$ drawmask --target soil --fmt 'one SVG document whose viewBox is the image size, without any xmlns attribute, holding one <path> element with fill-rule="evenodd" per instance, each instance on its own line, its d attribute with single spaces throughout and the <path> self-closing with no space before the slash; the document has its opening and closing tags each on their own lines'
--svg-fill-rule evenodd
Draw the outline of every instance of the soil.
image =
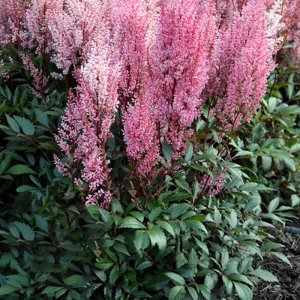
<svg viewBox="0 0 300 300">
<path fill-rule="evenodd" d="M 284 252 L 290 261 L 293 266 L 289 266 L 289 265 L 279 260 L 273 260 L 265 265 L 264 264 L 264 268 L 270 271 L 278 277 L 279 282 L 274 283 L 270 283 L 266 282 L 259 284 L 254 294 L 253 300 L 283 300 L 285 299 L 300 300 L 300 234 L 295 234 L 283 233 L 277 237 L 279 243 L 283 244 L 285 247 Z M 299 225 L 300 217 L 299 221 L 288 225 L 300 228 L 300 223 Z"/>
</svg>

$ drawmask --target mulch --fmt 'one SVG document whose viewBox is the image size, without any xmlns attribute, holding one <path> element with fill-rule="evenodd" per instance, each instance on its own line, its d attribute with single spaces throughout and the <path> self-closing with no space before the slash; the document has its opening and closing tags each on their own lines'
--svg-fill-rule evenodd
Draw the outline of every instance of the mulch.
<svg viewBox="0 0 300 300">
<path fill-rule="evenodd" d="M 300 300 L 300 235 L 298 234 L 281 233 L 277 238 L 277 241 L 285 246 L 284 253 L 288 258 L 292 265 L 292 267 L 289 265 L 279 260 L 275 259 L 269 262 L 264 265 L 264 269 L 271 271 L 278 278 L 279 282 L 273 283 L 264 282 L 260 283 L 254 292 L 253 300 L 282 300 L 287 299 L 296 300 Z M 300 227 L 300 225 L 295 222 L 294 224 L 289 224 L 292 226 Z"/>
</svg>

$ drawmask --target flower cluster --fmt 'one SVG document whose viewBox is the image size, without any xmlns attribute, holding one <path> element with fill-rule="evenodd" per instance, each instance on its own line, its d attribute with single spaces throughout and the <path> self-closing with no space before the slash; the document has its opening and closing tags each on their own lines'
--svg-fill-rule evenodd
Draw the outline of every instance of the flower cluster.
<svg viewBox="0 0 300 300">
<path fill-rule="evenodd" d="M 285 22 L 296 29 L 295 16 L 278 0 L 143 0 L 139 1 L 131 0 L 31 0 L 22 1 L 3 0 L 0 15 L 1 44 L 18 43 L 24 48 L 32 49 L 39 55 L 47 55 L 62 72 L 55 77 L 72 74 L 77 81 L 76 91 L 71 91 L 61 128 L 56 138 L 58 145 L 67 158 L 67 162 L 54 158 L 61 173 L 71 177 L 79 187 L 87 192 L 87 204 L 96 204 L 100 198 L 105 207 L 109 204 L 111 197 L 110 187 L 111 183 L 109 161 L 106 155 L 107 142 L 112 134 L 110 130 L 117 109 L 121 116 L 126 155 L 129 159 L 132 171 L 139 176 L 148 176 L 158 163 L 163 153 L 162 146 L 168 144 L 173 154 L 170 164 L 185 152 L 194 129 L 195 122 L 202 114 L 203 107 L 209 98 L 211 116 L 215 117 L 222 132 L 235 129 L 243 122 L 247 122 L 254 115 L 265 92 L 267 77 L 274 66 L 272 56 L 281 43 L 278 34 Z M 22 54 L 23 62 L 33 74 L 36 89 L 45 83 L 27 55 Z M 215 180 L 205 177 L 209 187 L 203 189 L 210 195 L 217 194 L 223 181 L 221 177 Z M 285 8 L 282 22 L 280 12 L 281 6 Z M 297 35 L 293 34 L 289 39 L 297 41 Z M 298 0 L 288 0 L 296 5 Z"/>
</svg>

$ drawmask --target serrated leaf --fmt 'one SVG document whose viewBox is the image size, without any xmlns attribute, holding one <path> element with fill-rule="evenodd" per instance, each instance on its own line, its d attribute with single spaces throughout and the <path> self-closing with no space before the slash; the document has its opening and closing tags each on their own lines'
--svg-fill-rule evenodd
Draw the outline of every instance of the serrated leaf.
<svg viewBox="0 0 300 300">
<path fill-rule="evenodd" d="M 268 156 L 262 156 L 262 166 L 264 171 L 268 171 L 271 168 L 272 164 L 272 158 Z"/>
<path fill-rule="evenodd" d="M 190 188 L 188 183 L 185 179 L 181 178 L 177 178 L 179 179 L 175 179 L 175 182 L 177 186 L 184 190 L 188 192 L 190 192 Z"/>
<path fill-rule="evenodd" d="M 127 217 L 125 218 L 124 218 L 119 226 L 119 228 L 124 228 L 141 229 L 145 229 L 145 226 L 139 221 L 136 218 L 132 217 Z"/>
<path fill-rule="evenodd" d="M 229 254 L 226 248 L 223 248 L 223 249 L 221 257 L 221 265 L 223 270 L 225 270 L 229 261 Z"/>
<path fill-rule="evenodd" d="M 160 228 L 161 227 L 155 226 L 147 231 L 148 234 L 152 245 L 154 247 L 156 244 L 159 248 L 160 249 L 164 249 L 166 246 L 167 242 L 166 237 L 164 233 Z"/>
<path fill-rule="evenodd" d="M 188 291 L 190 295 L 193 300 L 197 300 L 199 299 L 198 294 L 194 288 L 189 286 L 188 289 Z"/>
<path fill-rule="evenodd" d="M 32 228 L 26 224 L 24 223 L 18 222 L 14 222 L 14 224 L 18 229 L 22 235 L 24 240 L 29 241 L 33 241 L 35 237 L 35 234 Z"/>
<path fill-rule="evenodd" d="M 17 287 L 12 286 L 8 285 L 2 285 L 0 288 L 0 296 L 4 296 L 12 293 L 20 289 Z"/>
<path fill-rule="evenodd" d="M 54 286 L 49 286 L 47 287 L 43 290 L 41 294 L 45 294 L 50 295 L 57 294 L 55 293 L 59 292 L 64 289 L 64 287 Z"/>
<path fill-rule="evenodd" d="M 178 253 L 180 254 L 176 255 L 175 261 L 176 259 L 176 268 L 178 269 L 182 267 L 184 265 L 188 263 L 188 261 L 184 255 L 183 253 Z"/>
<path fill-rule="evenodd" d="M 36 172 L 27 166 L 22 164 L 18 164 L 13 166 L 6 171 L 6 173 L 14 175 L 33 174 L 36 174 Z"/>
<path fill-rule="evenodd" d="M 172 272 L 166 272 L 165 274 L 164 272 L 165 276 L 166 276 L 172 280 L 176 283 L 181 285 L 185 285 L 185 279 L 180 275 L 176 273 Z"/>
<path fill-rule="evenodd" d="M 190 204 L 186 203 L 183 203 L 179 204 L 173 204 L 169 209 L 170 214 L 171 212 L 171 218 L 174 219 L 175 219 L 184 214 L 191 206 Z"/>
<path fill-rule="evenodd" d="M 275 198 L 269 203 L 268 208 L 268 212 L 271 213 L 278 208 L 280 202 L 280 198 L 278 197 Z"/>
<path fill-rule="evenodd" d="M 182 299 L 185 295 L 185 290 L 183 286 L 177 286 L 173 287 L 170 291 L 168 295 L 168 300 L 178 300 Z"/>
<path fill-rule="evenodd" d="M 270 254 L 274 255 L 275 256 L 281 260 L 282 261 L 286 263 L 292 267 L 292 265 L 288 258 L 285 254 L 278 252 L 271 252 Z"/>
<path fill-rule="evenodd" d="M 194 144 L 190 143 L 185 154 L 185 160 L 186 162 L 190 162 L 191 159 L 193 155 L 193 145 Z"/>
<path fill-rule="evenodd" d="M 171 223 L 169 223 L 165 221 L 157 221 L 157 224 L 163 229 L 172 235 L 173 239 L 176 235 L 175 232 L 173 228 L 170 224 Z"/>
<path fill-rule="evenodd" d="M 88 282 L 87 281 L 83 276 L 79 275 L 72 275 L 63 279 L 64 284 L 68 285 L 69 286 L 76 288 L 84 287 L 86 286 Z"/>
<path fill-rule="evenodd" d="M 290 149 L 290 153 L 296 153 L 300 152 L 300 143 L 296 144 L 294 144 Z"/>
<path fill-rule="evenodd" d="M 255 270 L 249 273 L 252 275 L 256 277 L 260 278 L 265 281 L 270 282 L 278 282 L 278 280 L 276 276 L 275 276 L 270 272 L 266 270 L 258 269 Z"/>
<path fill-rule="evenodd" d="M 49 225 L 47 219 L 41 216 L 36 214 L 37 215 L 34 215 L 37 226 L 41 229 L 46 232 L 49 232 Z"/>
<path fill-rule="evenodd" d="M 238 295 L 241 300 L 252 300 L 253 298 L 253 294 L 250 288 L 246 285 L 242 283 L 237 282 L 233 282 L 234 285 Z"/>
<path fill-rule="evenodd" d="M 15 116 L 14 117 L 15 119 L 18 123 L 20 127 L 21 127 L 24 134 L 27 135 L 31 136 L 34 135 L 35 131 L 35 128 L 33 124 L 27 119 L 23 117 Z"/>
<path fill-rule="evenodd" d="M 164 140 L 162 144 L 162 150 L 163 154 L 167 161 L 170 161 L 171 160 L 173 155 L 173 151 L 170 145 Z"/>
<path fill-rule="evenodd" d="M 42 111 L 39 109 L 34 109 L 36 116 L 38 122 L 47 127 L 49 126 L 49 122 L 47 114 Z"/>
<path fill-rule="evenodd" d="M 7 122 L 12 130 L 17 133 L 21 132 L 20 131 L 20 128 L 16 121 L 13 118 L 6 114 L 6 118 Z"/>
<path fill-rule="evenodd" d="M 153 209 L 152 210 L 149 215 L 149 217 L 148 217 L 150 222 L 152 222 L 160 215 L 161 211 L 162 211 L 160 207 L 157 207 Z"/>
</svg>

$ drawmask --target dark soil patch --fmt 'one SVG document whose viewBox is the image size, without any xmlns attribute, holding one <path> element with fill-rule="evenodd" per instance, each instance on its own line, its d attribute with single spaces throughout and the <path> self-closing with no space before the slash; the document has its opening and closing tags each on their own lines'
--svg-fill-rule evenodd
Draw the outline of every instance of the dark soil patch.
<svg viewBox="0 0 300 300">
<path fill-rule="evenodd" d="M 264 269 L 271 271 L 278 278 L 279 282 L 274 283 L 270 283 L 264 282 L 258 285 L 257 289 L 254 293 L 254 300 L 283 300 L 285 299 L 300 300 L 300 235 L 294 234 L 284 233 L 278 237 L 278 242 L 285 246 L 284 252 L 290 261 L 292 265 L 292 267 L 285 263 L 281 261 L 274 259 L 275 260 L 264 265 Z M 292 226 L 300 227 L 296 222 L 291 225 Z"/>
</svg>

